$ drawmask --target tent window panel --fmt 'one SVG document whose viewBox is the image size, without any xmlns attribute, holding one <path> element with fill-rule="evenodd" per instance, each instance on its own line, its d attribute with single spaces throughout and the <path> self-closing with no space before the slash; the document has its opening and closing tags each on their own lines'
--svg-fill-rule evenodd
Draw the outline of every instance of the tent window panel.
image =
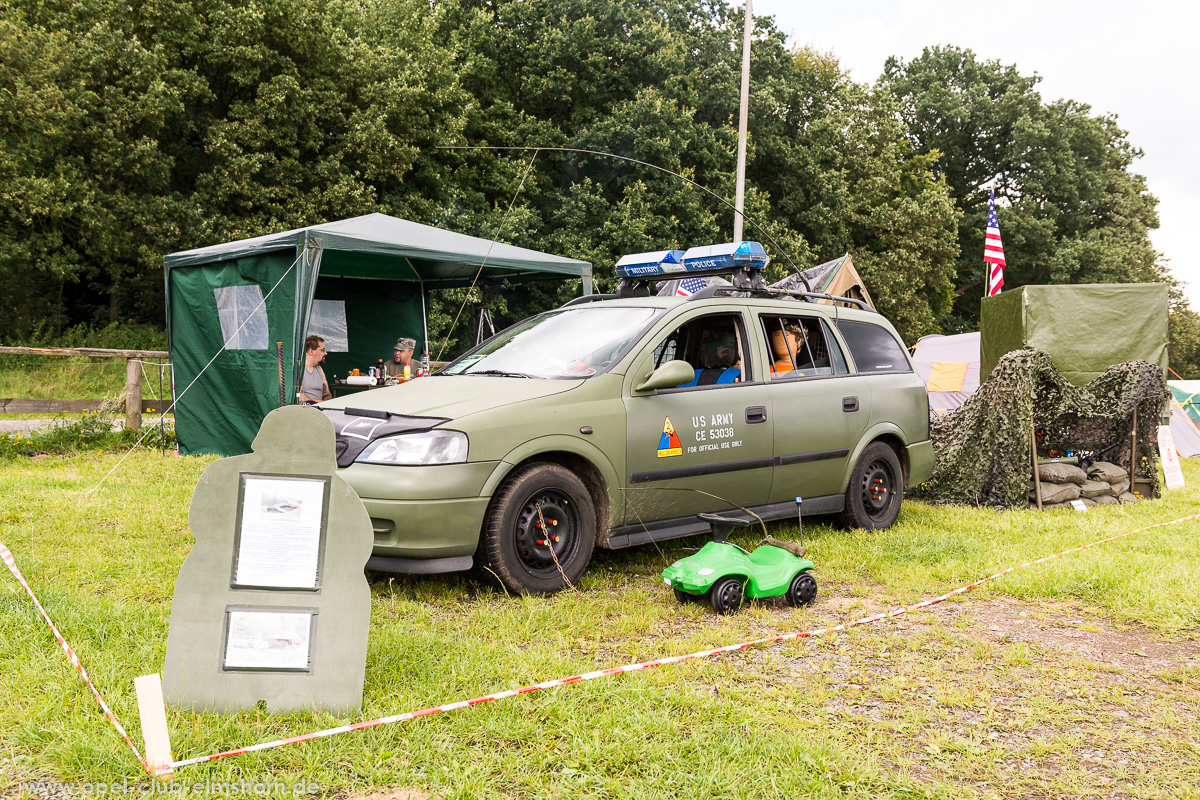
<svg viewBox="0 0 1200 800">
<path fill-rule="evenodd" d="M 253 284 L 214 288 L 214 294 L 226 350 L 268 350 L 268 318 L 260 287 Z"/>
<path fill-rule="evenodd" d="M 311 311 L 308 334 L 324 338 L 327 352 L 349 352 L 347 319 L 344 300 L 314 300 Z"/>
</svg>

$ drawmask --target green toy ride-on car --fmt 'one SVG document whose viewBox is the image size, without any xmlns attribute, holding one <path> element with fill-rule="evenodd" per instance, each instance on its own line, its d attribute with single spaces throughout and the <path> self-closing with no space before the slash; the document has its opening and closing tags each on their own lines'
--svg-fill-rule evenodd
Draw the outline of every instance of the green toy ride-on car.
<svg viewBox="0 0 1200 800">
<path fill-rule="evenodd" d="M 663 580 L 673 589 L 676 599 L 682 602 L 698 602 L 707 595 L 714 611 L 723 615 L 732 614 L 740 608 L 744 597 L 760 598 L 784 595 L 791 606 L 811 604 L 816 596 L 817 582 L 810 572 L 815 567 L 814 563 L 791 552 L 783 546 L 763 544 L 749 552 L 725 540 L 734 526 L 748 526 L 748 521 L 711 514 L 699 514 L 699 518 L 710 523 L 714 532 L 714 541 L 706 544 L 695 554 L 674 563 L 663 571 Z"/>
</svg>

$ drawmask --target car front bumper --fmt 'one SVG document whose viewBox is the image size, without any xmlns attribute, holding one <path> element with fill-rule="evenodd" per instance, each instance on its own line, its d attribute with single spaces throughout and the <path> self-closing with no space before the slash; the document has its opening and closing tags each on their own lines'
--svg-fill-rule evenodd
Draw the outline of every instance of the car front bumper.
<svg viewBox="0 0 1200 800">
<path fill-rule="evenodd" d="M 373 555 L 393 559 L 441 559 L 470 556 L 476 551 L 483 522 L 490 499 L 484 492 L 490 478 L 500 466 L 500 462 L 476 462 L 462 464 L 410 467 L 356 463 L 338 473 L 360 496 L 369 514 L 374 534 Z"/>
</svg>

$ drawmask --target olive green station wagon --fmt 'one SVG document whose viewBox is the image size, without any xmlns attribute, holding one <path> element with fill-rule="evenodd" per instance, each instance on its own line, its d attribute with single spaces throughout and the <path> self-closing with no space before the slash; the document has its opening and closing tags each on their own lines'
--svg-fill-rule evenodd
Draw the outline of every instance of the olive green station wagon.
<svg viewBox="0 0 1200 800">
<path fill-rule="evenodd" d="M 360 495 L 371 517 L 376 538 L 370 569 L 408 573 L 452 572 L 478 567 L 484 576 L 513 593 L 554 592 L 583 575 L 595 547 L 618 548 L 709 531 L 696 514 L 721 511 L 747 519 L 746 509 L 765 519 L 795 518 L 799 496 L 804 515 L 835 514 L 850 527 L 887 528 L 897 519 L 905 486 L 925 480 L 933 465 L 927 393 L 892 325 L 874 311 L 811 302 L 813 294 L 766 289 L 758 275 L 767 258 L 760 244 L 747 242 L 626 257 L 617 265 L 625 280 L 617 296 L 581 299 L 518 323 L 484 342 L 430 377 L 320 404 L 336 426 L 339 473 Z M 734 286 L 708 286 L 687 296 L 644 296 L 649 281 L 722 272 L 735 275 Z"/>
</svg>

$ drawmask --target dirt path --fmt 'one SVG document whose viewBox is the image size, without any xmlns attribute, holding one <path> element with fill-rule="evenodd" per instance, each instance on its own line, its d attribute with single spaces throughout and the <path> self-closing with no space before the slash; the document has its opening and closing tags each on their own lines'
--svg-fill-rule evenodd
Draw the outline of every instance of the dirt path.
<svg viewBox="0 0 1200 800">
<path fill-rule="evenodd" d="M 57 418 L 29 418 L 7 419 L 0 417 L 0 434 L 11 433 L 25 433 L 52 426 Z"/>
</svg>

